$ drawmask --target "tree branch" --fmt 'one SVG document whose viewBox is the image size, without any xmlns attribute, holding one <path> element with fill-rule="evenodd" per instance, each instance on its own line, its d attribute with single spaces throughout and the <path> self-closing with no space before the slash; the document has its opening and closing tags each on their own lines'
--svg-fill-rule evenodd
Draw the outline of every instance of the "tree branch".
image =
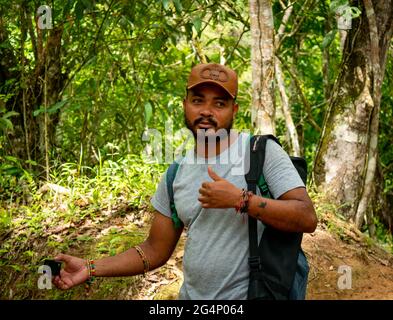
<svg viewBox="0 0 393 320">
<path fill-rule="evenodd" d="M 284 13 L 282 20 L 275 37 L 275 50 L 277 51 L 280 47 L 282 42 L 281 41 L 287 24 L 293 10 L 293 3 L 289 0 L 288 3 L 288 5 L 285 10 Z"/>
<path fill-rule="evenodd" d="M 278 48 L 279 48 L 284 40 L 289 37 L 293 37 L 298 31 L 302 25 L 306 17 L 305 12 L 310 10 L 315 3 L 315 0 L 306 0 L 301 9 L 297 15 L 298 18 L 295 20 L 294 25 L 290 33 L 287 33 L 283 35 L 279 44 Z"/>
<path fill-rule="evenodd" d="M 293 66 L 289 67 L 288 66 L 280 57 L 276 56 L 281 62 L 284 67 L 294 81 L 295 85 L 296 88 L 307 113 L 307 118 L 312 126 L 319 132 L 321 132 L 321 128 L 316 122 L 312 115 L 312 111 L 311 104 L 310 104 L 301 87 L 301 85 L 300 81 L 297 76 Z"/>
</svg>

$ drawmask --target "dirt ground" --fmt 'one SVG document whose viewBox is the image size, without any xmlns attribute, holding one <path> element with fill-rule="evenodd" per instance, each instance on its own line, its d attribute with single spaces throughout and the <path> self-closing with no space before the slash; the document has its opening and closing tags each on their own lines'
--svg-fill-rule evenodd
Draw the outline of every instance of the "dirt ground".
<svg viewBox="0 0 393 320">
<path fill-rule="evenodd" d="M 376 300 L 393 299 L 393 257 L 377 247 L 372 246 L 368 246 L 360 242 L 352 241 L 342 241 L 326 231 L 318 229 L 315 233 L 305 236 L 303 242 L 303 248 L 309 258 L 310 268 L 307 299 L 343 299 L 347 300 L 358 299 L 371 299 Z M 350 270 L 351 276 L 351 289 L 348 282 L 342 289 L 340 278 L 343 279 L 350 274 L 338 271 L 340 266 L 345 266 L 346 270 Z"/>
</svg>

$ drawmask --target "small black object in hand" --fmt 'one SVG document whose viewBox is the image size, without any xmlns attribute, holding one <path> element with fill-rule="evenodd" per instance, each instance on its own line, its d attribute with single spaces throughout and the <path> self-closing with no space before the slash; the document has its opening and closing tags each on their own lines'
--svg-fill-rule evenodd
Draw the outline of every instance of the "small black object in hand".
<svg viewBox="0 0 393 320">
<path fill-rule="evenodd" d="M 50 267 L 51 269 L 52 276 L 60 275 L 61 265 L 62 263 L 58 261 L 47 259 L 44 261 L 44 265 L 46 265 Z"/>
</svg>

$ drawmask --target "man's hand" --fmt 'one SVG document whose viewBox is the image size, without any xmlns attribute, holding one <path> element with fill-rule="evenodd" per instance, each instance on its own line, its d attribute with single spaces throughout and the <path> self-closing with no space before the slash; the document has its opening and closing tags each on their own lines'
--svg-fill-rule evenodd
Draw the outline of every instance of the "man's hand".
<svg viewBox="0 0 393 320">
<path fill-rule="evenodd" d="M 199 191 L 200 195 L 198 199 L 201 203 L 203 208 L 234 208 L 238 205 L 241 195 L 242 190 L 238 188 L 226 180 L 220 177 L 213 171 L 211 167 L 208 167 L 208 172 L 209 176 L 213 179 L 213 182 L 203 182 Z"/>
<path fill-rule="evenodd" d="M 86 281 L 89 277 L 89 273 L 86 264 L 86 260 L 79 258 L 63 254 L 59 254 L 55 259 L 57 261 L 61 261 L 65 263 L 65 268 L 60 271 L 60 276 L 55 276 L 53 280 L 54 285 L 61 289 L 66 290 L 71 288 Z"/>
</svg>

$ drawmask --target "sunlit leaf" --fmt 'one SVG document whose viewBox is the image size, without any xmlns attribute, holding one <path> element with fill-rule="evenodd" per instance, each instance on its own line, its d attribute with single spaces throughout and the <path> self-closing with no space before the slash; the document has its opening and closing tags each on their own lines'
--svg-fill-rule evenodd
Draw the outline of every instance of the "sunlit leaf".
<svg viewBox="0 0 393 320">
<path fill-rule="evenodd" d="M 331 30 L 328 34 L 326 34 L 323 40 L 321 45 L 322 49 L 324 49 L 330 46 L 335 37 L 337 33 L 337 29 L 333 29 L 335 30 Z"/>
<path fill-rule="evenodd" d="M 173 0 L 174 6 L 175 4 L 176 11 L 177 13 L 181 13 L 183 9 L 182 5 L 180 0 Z"/>
<path fill-rule="evenodd" d="M 153 111 L 152 108 L 152 104 L 151 106 L 150 102 L 146 102 L 144 106 L 145 123 L 146 127 L 150 121 L 150 120 L 152 116 Z"/>
</svg>

